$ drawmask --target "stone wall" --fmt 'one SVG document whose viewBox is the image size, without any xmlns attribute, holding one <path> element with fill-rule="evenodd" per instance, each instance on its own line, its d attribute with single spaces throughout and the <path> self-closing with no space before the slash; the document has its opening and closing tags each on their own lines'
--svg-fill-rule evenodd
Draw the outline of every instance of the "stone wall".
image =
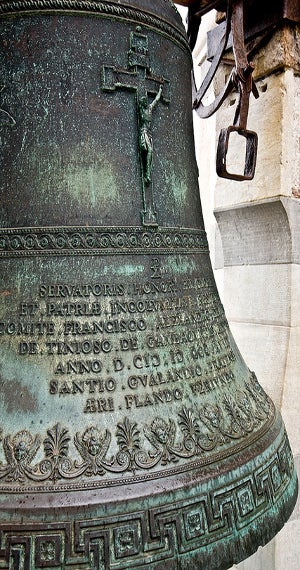
<svg viewBox="0 0 300 570">
<path fill-rule="evenodd" d="M 258 132 L 259 144 L 256 174 L 252 181 L 236 182 L 219 178 L 215 175 L 215 149 L 220 129 L 232 125 L 237 94 L 233 93 L 213 118 L 204 121 L 195 116 L 195 137 L 200 176 L 201 197 L 214 270 L 220 293 L 233 334 L 248 366 L 255 371 L 260 382 L 282 412 L 298 469 L 300 473 L 300 211 L 300 26 L 286 23 L 274 31 L 255 55 L 255 77 L 260 96 L 258 100 L 251 99 L 248 128 Z M 298 570 L 300 557 L 300 501 L 289 521 L 273 541 L 236 567 L 240 570 Z M 196 79 L 199 83 L 205 74 L 208 65 L 205 59 L 206 29 L 214 25 L 214 12 L 205 17 L 194 54 Z M 243 163 L 241 137 L 237 137 L 230 149 L 233 163 Z M 216 92 L 224 85 L 231 68 L 223 63 L 213 86 Z"/>
</svg>

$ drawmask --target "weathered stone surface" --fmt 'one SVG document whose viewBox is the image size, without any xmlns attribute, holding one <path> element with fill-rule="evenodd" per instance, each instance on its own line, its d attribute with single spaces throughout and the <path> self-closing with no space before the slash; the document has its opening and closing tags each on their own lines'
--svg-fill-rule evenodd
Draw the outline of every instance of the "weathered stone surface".
<svg viewBox="0 0 300 570">
<path fill-rule="evenodd" d="M 300 427 L 299 412 L 300 390 L 299 380 L 300 374 L 300 164 L 299 128 L 300 118 L 300 26 L 286 24 L 274 32 L 260 48 L 254 59 L 256 67 L 254 75 L 260 96 L 256 101 L 251 96 L 248 129 L 258 132 L 259 142 L 256 173 L 253 180 L 240 183 L 215 177 L 215 156 L 212 149 L 216 146 L 220 129 L 232 125 L 237 101 L 237 93 L 232 93 L 215 117 L 209 120 L 212 131 L 215 123 L 215 132 L 210 132 L 203 121 L 195 119 L 198 160 L 200 171 L 200 191 L 216 279 L 234 337 L 248 366 L 255 371 L 262 384 L 282 411 L 299 471 L 300 463 Z M 298 570 L 300 554 L 297 538 L 300 530 L 300 500 L 290 520 L 274 540 L 247 560 L 234 567 L 241 570 Z M 238 172 L 243 168 L 244 150 L 241 137 L 231 138 L 227 158 Z M 216 94 L 224 87 L 232 67 L 224 63 L 217 75 L 214 86 Z M 203 37 L 200 37 L 196 51 L 203 75 L 207 67 L 204 59 Z M 213 207 L 218 224 L 217 228 L 211 214 Z"/>
<path fill-rule="evenodd" d="M 275 31 L 271 36 L 266 46 L 262 47 L 257 54 L 254 59 L 256 67 L 255 70 L 255 78 L 261 78 L 275 72 L 279 69 L 290 67 L 296 71 L 300 71 L 300 25 L 294 24 L 296 25 L 285 25 Z"/>
<path fill-rule="evenodd" d="M 284 263 L 280 265 L 245 265 L 241 267 L 236 266 L 228 267 L 225 272 L 224 295 L 224 301 L 226 308 L 226 313 L 230 321 L 248 323 L 252 325 L 256 325 L 280 327 L 285 327 L 290 326 L 291 320 L 291 298 L 289 285 L 290 275 L 290 267 Z"/>
<path fill-rule="evenodd" d="M 249 204 L 238 207 L 216 209 L 215 214 L 222 237 L 224 261 L 224 266 L 241 265 L 247 264 L 278 263 L 290 262 L 291 258 L 291 238 L 288 220 L 285 210 L 280 201 L 274 199 L 270 199 L 259 203 Z"/>
</svg>

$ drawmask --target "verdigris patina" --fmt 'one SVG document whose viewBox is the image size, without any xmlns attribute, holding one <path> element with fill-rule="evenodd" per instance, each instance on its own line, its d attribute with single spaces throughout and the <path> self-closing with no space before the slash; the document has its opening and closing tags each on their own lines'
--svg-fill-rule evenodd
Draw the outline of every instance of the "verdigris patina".
<svg viewBox="0 0 300 570">
<path fill-rule="evenodd" d="M 0 4 L 1 82 L 0 261 L 1 265 L 0 344 L 0 493 L 1 567 L 12 570 L 49 568 L 80 569 L 225 569 L 252 553 L 278 531 L 291 512 L 296 498 L 297 482 L 290 449 L 280 415 L 242 359 L 231 334 L 213 278 L 199 200 L 197 168 L 194 155 L 190 81 L 191 55 L 181 20 L 173 4 L 167 0 L 122 0 L 118 2 L 77 0 L 2 0 Z"/>
</svg>

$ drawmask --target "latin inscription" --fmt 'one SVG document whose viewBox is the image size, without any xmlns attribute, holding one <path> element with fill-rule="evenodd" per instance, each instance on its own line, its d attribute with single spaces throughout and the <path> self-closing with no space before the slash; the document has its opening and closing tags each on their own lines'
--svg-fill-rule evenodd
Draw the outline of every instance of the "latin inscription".
<svg viewBox="0 0 300 570">
<path fill-rule="evenodd" d="M 50 395 L 56 398 L 83 398 L 83 412 L 87 414 L 110 412 L 116 409 L 129 411 L 138 408 L 172 403 L 182 400 L 185 389 L 195 396 L 206 394 L 235 381 L 232 365 L 236 357 L 230 346 L 227 323 L 213 283 L 207 278 L 178 280 L 166 279 L 159 262 L 154 260 L 150 280 L 131 283 L 40 284 L 35 301 L 26 298 L 20 303 L 16 317 L 0 323 L 0 338 L 8 338 L 16 343 L 19 357 L 43 359 L 51 370 L 48 388 Z"/>
</svg>

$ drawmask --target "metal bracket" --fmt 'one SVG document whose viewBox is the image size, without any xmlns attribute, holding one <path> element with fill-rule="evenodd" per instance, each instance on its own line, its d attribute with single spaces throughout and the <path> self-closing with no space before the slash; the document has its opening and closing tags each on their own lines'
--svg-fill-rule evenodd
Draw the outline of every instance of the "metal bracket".
<svg viewBox="0 0 300 570">
<path fill-rule="evenodd" d="M 230 126 L 226 128 L 221 129 L 218 142 L 216 162 L 216 168 L 218 176 L 229 179 L 239 181 L 248 180 L 252 180 L 254 176 L 256 164 L 258 141 L 257 132 L 247 130 L 237 126 Z M 227 154 L 229 145 L 230 133 L 235 132 L 246 139 L 246 153 L 244 167 L 244 173 L 240 174 L 232 173 L 227 170 Z"/>
<path fill-rule="evenodd" d="M 254 176 L 256 162 L 258 139 L 255 132 L 247 130 L 247 122 L 249 106 L 249 99 L 251 92 L 256 99 L 259 95 L 252 77 L 254 65 L 248 58 L 244 40 L 244 8 L 245 0 L 227 0 L 227 12 L 224 33 L 217 49 L 209 70 L 198 91 L 194 81 L 194 96 L 193 107 L 202 119 L 212 115 L 222 104 L 227 97 L 235 88 L 238 92 L 238 101 L 233 124 L 226 129 L 222 129 L 219 138 L 216 165 L 217 174 L 222 177 L 238 181 L 245 180 L 251 180 Z M 204 105 L 203 100 L 216 72 L 228 43 L 231 32 L 232 42 L 235 65 L 223 89 L 210 104 Z M 234 131 L 247 139 L 244 174 L 233 174 L 227 171 L 226 160 L 230 133 Z"/>
</svg>

